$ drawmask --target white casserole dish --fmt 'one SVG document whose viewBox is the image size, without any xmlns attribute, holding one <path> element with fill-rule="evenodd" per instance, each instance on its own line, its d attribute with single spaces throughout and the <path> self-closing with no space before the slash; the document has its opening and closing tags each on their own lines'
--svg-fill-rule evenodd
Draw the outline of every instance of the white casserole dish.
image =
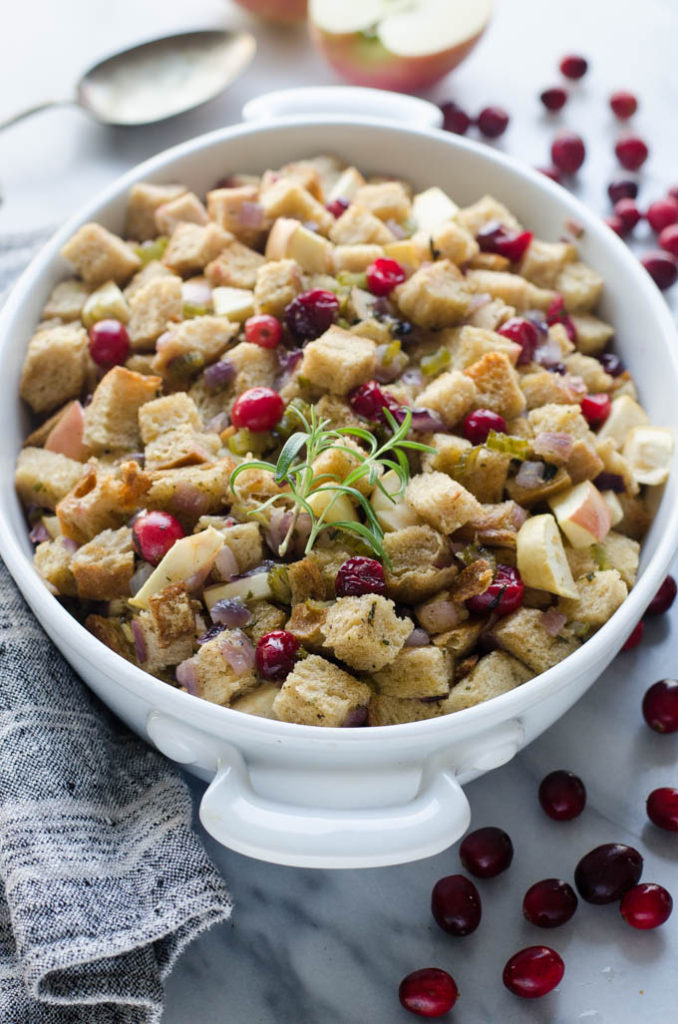
<svg viewBox="0 0 678 1024">
<path fill-rule="evenodd" d="M 315 153 L 333 152 L 364 170 L 403 176 L 420 188 L 440 184 L 459 204 L 468 204 L 490 191 L 541 238 L 558 239 L 566 218 L 575 218 L 585 229 L 580 245 L 582 257 L 604 275 L 606 285 L 601 314 L 617 327 L 617 349 L 633 373 L 651 422 L 678 430 L 678 338 L 673 320 L 657 288 L 626 247 L 597 216 L 543 176 L 482 145 L 428 128 L 402 127 L 380 118 L 316 114 L 224 129 L 190 141 L 157 156 L 126 174 L 74 217 L 51 240 L 20 279 L 0 318 L 0 455 L 3 471 L 0 486 L 0 553 L 44 628 L 94 692 L 138 734 L 210 784 L 202 800 L 200 815 L 204 827 L 224 845 L 250 856 L 292 866 L 342 868 L 395 864 L 431 855 L 454 843 L 469 825 L 470 810 L 461 785 L 505 763 L 567 710 L 597 678 L 620 649 L 662 581 L 678 548 L 678 473 L 675 467 L 643 549 L 638 584 L 608 623 L 567 660 L 508 694 L 450 716 L 411 724 L 365 729 L 313 728 L 257 718 L 210 704 L 170 687 L 123 660 L 90 635 L 48 592 L 31 566 L 31 544 L 13 485 L 14 462 L 27 430 L 17 387 L 26 346 L 51 287 L 69 271 L 58 249 L 82 223 L 95 219 L 115 231 L 121 230 L 128 187 L 138 180 L 185 183 L 200 194 L 229 171 L 258 171 Z"/>
</svg>

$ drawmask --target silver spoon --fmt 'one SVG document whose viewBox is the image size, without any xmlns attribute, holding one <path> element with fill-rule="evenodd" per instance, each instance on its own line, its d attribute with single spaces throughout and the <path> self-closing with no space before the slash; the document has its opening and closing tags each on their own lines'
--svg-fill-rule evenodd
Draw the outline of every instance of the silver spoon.
<svg viewBox="0 0 678 1024">
<path fill-rule="evenodd" d="M 211 99 L 231 84 L 252 60 L 256 49 L 256 41 L 250 33 L 240 31 L 202 30 L 170 36 L 139 45 L 103 60 L 84 73 L 70 97 L 45 101 L 23 110 L 0 122 L 0 130 L 32 114 L 53 106 L 78 105 L 99 122 L 107 125 L 126 126 L 149 124 L 189 110 Z"/>
</svg>

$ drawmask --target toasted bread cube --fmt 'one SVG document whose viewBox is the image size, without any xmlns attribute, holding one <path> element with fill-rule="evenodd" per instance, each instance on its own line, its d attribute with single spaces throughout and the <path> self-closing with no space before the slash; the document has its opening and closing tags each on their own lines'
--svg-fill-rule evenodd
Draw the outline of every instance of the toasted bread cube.
<svg viewBox="0 0 678 1024">
<path fill-rule="evenodd" d="M 221 632 L 217 637 L 201 645 L 193 660 L 197 684 L 196 690 L 198 696 L 213 703 L 226 706 L 237 698 L 254 689 L 258 682 L 253 668 L 237 674 L 223 653 L 224 646 L 251 648 L 250 640 L 239 630 L 228 629 Z"/>
<path fill-rule="evenodd" d="M 342 438 L 341 448 L 328 448 L 315 458 L 312 464 L 314 477 L 318 486 L 329 483 L 341 482 L 363 462 L 366 455 L 365 450 L 349 436 Z M 362 493 L 367 495 L 372 491 L 374 484 L 370 483 L 369 479 L 366 475 L 355 482 L 353 486 Z"/>
<path fill-rule="evenodd" d="M 247 626 L 247 630 L 255 646 L 263 636 L 273 631 L 281 629 L 285 626 L 287 615 L 285 611 L 266 600 L 253 600 L 249 599 L 249 607 L 253 617 L 252 622 Z"/>
<path fill-rule="evenodd" d="M 493 628 L 493 635 L 501 648 L 525 664 L 536 673 L 541 673 L 563 660 L 581 646 L 577 640 L 560 636 L 551 636 L 542 624 L 542 612 L 538 609 L 521 608 L 500 620 Z"/>
<path fill-rule="evenodd" d="M 485 270 L 495 272 L 502 272 L 511 270 L 511 261 L 506 257 L 496 253 L 480 251 L 469 261 L 469 269 Z"/>
<path fill-rule="evenodd" d="M 392 565 L 384 567 L 388 594 L 397 600 L 408 604 L 421 602 L 449 586 L 458 574 L 458 569 L 453 560 L 449 543 L 443 535 L 426 524 L 408 526 L 385 534 L 383 545 Z"/>
<path fill-rule="evenodd" d="M 52 291 L 42 312 L 42 319 L 47 320 L 54 318 L 67 322 L 78 320 L 91 289 L 82 281 L 74 278 L 59 282 Z"/>
<path fill-rule="evenodd" d="M 336 274 L 345 271 L 353 273 L 360 273 L 364 271 L 376 260 L 384 256 L 384 250 L 381 246 L 372 244 L 358 244 L 356 245 L 344 245 L 336 246 L 333 252 L 333 267 Z"/>
<path fill-rule="evenodd" d="M 486 195 L 475 203 L 458 211 L 455 218 L 475 237 L 484 226 L 490 222 L 497 221 L 507 227 L 518 230 L 522 227 L 513 214 L 501 203 L 490 195 Z"/>
<path fill-rule="evenodd" d="M 263 193 L 260 198 L 260 202 L 266 216 L 271 221 L 281 217 L 294 219 L 304 222 L 314 222 L 322 234 L 327 234 L 334 224 L 334 218 L 319 201 L 297 182 L 287 178 L 281 178 Z"/>
<path fill-rule="evenodd" d="M 75 486 L 84 471 L 81 463 L 65 456 L 42 448 L 26 447 L 19 453 L 15 473 L 15 484 L 18 495 L 24 505 L 32 504 L 45 508 L 54 509 L 62 498 Z"/>
<path fill-rule="evenodd" d="M 190 638 L 191 643 L 195 637 L 196 625 L 196 618 L 194 606 L 183 582 L 169 585 L 155 594 L 149 597 L 148 608 L 160 646 L 165 647 L 182 638 Z"/>
<path fill-rule="evenodd" d="M 287 571 L 293 609 L 298 606 L 302 606 L 308 601 L 324 601 L 326 592 L 326 586 L 320 569 L 316 561 L 310 557 L 306 557 L 290 564 Z"/>
<path fill-rule="evenodd" d="M 65 538 L 60 537 L 37 544 L 34 555 L 34 566 L 39 575 L 59 594 L 63 596 L 75 596 L 77 592 L 75 580 L 71 567 L 73 556 L 73 550 L 68 546 L 68 542 L 64 543 Z"/>
<path fill-rule="evenodd" d="M 476 498 L 459 483 L 443 473 L 435 471 L 412 477 L 407 486 L 405 496 L 408 503 L 426 522 L 444 534 L 451 534 L 479 513 L 480 507 Z"/>
<path fill-rule="evenodd" d="M 141 668 L 152 674 L 157 674 L 170 667 L 178 665 L 191 657 L 194 646 L 194 635 L 185 634 L 167 643 L 162 642 L 157 632 L 153 617 L 149 611 L 144 610 L 134 620 L 135 628 L 128 626 L 135 640 L 136 659 Z"/>
<path fill-rule="evenodd" d="M 184 321 L 172 327 L 158 348 L 152 364 L 154 372 L 172 376 L 174 367 L 181 366 L 181 360 L 185 358 L 196 358 L 198 367 L 206 365 L 218 359 L 226 349 L 238 330 L 237 325 L 220 316 L 205 315 Z"/>
<path fill-rule="evenodd" d="M 130 303 L 132 298 L 137 292 L 151 281 L 161 277 L 175 276 L 165 265 L 158 260 L 154 259 L 145 264 L 141 270 L 137 273 L 134 276 L 123 292 L 125 298 Z"/>
<path fill-rule="evenodd" d="M 375 366 L 375 344 L 368 339 L 357 336 L 334 325 L 319 338 L 306 346 L 299 373 L 315 386 L 336 395 L 345 395 L 359 384 L 373 377 Z"/>
<path fill-rule="evenodd" d="M 468 708 L 510 691 L 532 678 L 533 672 L 520 661 L 502 651 L 493 651 L 480 659 L 468 675 L 453 686 L 448 699 L 444 705 L 445 713 L 451 713 Z"/>
<path fill-rule="evenodd" d="M 333 183 L 331 188 L 327 196 L 327 201 L 332 202 L 338 199 L 343 199 L 351 202 L 360 188 L 365 185 L 365 180 L 363 176 L 356 168 L 351 166 L 342 171 Z"/>
<path fill-rule="evenodd" d="M 472 379 L 457 370 L 440 374 L 417 396 L 417 406 L 438 412 L 446 426 L 451 427 L 456 426 L 477 402 L 477 389 Z"/>
<path fill-rule="evenodd" d="M 588 439 L 576 439 L 573 444 L 572 451 L 566 463 L 566 470 L 573 484 L 579 484 L 585 481 L 593 480 L 603 471 L 604 465 L 595 448 L 595 435 L 591 434 Z"/>
<path fill-rule="evenodd" d="M 674 437 L 669 429 L 642 425 L 634 427 L 628 432 L 623 449 L 623 455 L 628 461 L 637 483 L 655 486 L 665 483 L 668 478 L 672 461 L 674 446 Z"/>
<path fill-rule="evenodd" d="M 134 571 L 134 555 L 132 543 L 132 530 L 125 526 L 117 530 L 104 530 L 90 541 L 79 548 L 72 557 L 71 568 L 76 582 L 78 597 L 82 600 L 109 601 L 119 597 L 130 597 L 129 583 Z"/>
<path fill-rule="evenodd" d="M 566 311 L 570 313 L 583 313 L 588 312 L 595 307 L 603 290 L 604 282 L 603 277 L 585 263 L 577 261 L 569 263 L 564 267 L 558 277 L 554 287 L 563 297 Z"/>
<path fill-rule="evenodd" d="M 573 386 L 571 378 L 544 370 L 524 374 L 521 378 L 521 385 L 527 409 L 532 410 L 537 409 L 545 405 L 556 404 L 571 405 L 577 402 L 581 396 L 580 390 Z"/>
<path fill-rule="evenodd" d="M 263 559 L 263 549 L 260 525 L 254 522 L 232 524 L 232 520 L 223 517 L 209 516 L 202 516 L 196 525 L 195 532 L 203 530 L 211 526 L 222 534 L 226 545 L 234 555 L 240 573 L 244 573 L 260 564 Z"/>
<path fill-rule="evenodd" d="M 139 430 L 138 413 L 142 405 L 156 397 L 162 380 L 154 376 L 146 376 L 132 372 L 123 367 L 117 366 L 106 373 L 95 390 L 92 400 L 85 412 L 84 442 L 96 453 L 111 450 L 138 450 L 141 439 Z"/>
<path fill-rule="evenodd" d="M 279 693 L 279 687 L 274 683 L 263 683 L 251 691 L 236 699 L 231 704 L 231 708 L 244 713 L 265 718 L 276 719 L 277 717 L 273 709 L 274 702 Z"/>
<path fill-rule="evenodd" d="M 422 453 L 422 472 L 440 471 L 453 477 L 456 468 L 460 460 L 472 447 L 471 443 L 465 439 L 452 434 L 435 434 L 426 442 L 436 449 L 435 453 Z"/>
<path fill-rule="evenodd" d="M 558 609 L 570 622 L 582 622 L 596 629 L 600 628 L 622 604 L 628 594 L 627 586 L 616 569 L 595 572 L 581 577 L 575 583 L 578 594 L 577 599 L 559 598 Z"/>
<path fill-rule="evenodd" d="M 475 403 L 478 407 L 490 409 L 499 413 L 506 418 L 513 418 L 523 411 L 526 405 L 525 399 L 520 387 L 520 380 L 507 355 L 503 352 L 491 352 L 486 354 L 477 362 L 468 367 L 464 372 L 475 384 L 477 391 Z"/>
<path fill-rule="evenodd" d="M 598 359 L 576 352 L 565 357 L 564 362 L 568 373 L 581 378 L 586 386 L 589 393 L 609 392 L 614 387 L 614 378 L 605 372 Z"/>
<path fill-rule="evenodd" d="M 258 271 L 266 262 L 262 255 L 237 240 L 233 239 L 227 243 L 217 258 L 207 265 L 205 272 L 206 278 L 213 287 L 226 286 L 250 290 L 255 287 Z"/>
<path fill-rule="evenodd" d="M 155 213 L 155 221 L 157 232 L 162 235 L 171 235 L 180 223 L 191 223 L 199 225 L 206 225 L 208 221 L 207 211 L 204 205 L 193 192 L 184 192 L 184 193 L 162 204 L 157 209 Z"/>
<path fill-rule="evenodd" d="M 164 264 L 174 273 L 184 276 L 203 270 L 207 264 L 216 259 L 233 236 L 214 222 L 203 225 L 182 222 L 178 224 L 171 236 L 163 257 Z"/>
<path fill-rule="evenodd" d="M 479 254 L 478 243 L 470 232 L 456 221 L 451 220 L 435 228 L 430 237 L 432 254 L 437 258 L 447 259 L 457 265 L 466 264 Z"/>
<path fill-rule="evenodd" d="M 232 386 L 232 393 L 234 397 L 252 387 L 259 386 L 273 387 L 278 370 L 277 356 L 273 350 L 263 349 L 259 346 L 248 342 L 241 342 L 228 352 L 228 359 L 236 366 L 236 375 Z"/>
<path fill-rule="evenodd" d="M 514 307 L 507 305 L 499 298 L 492 299 L 470 312 L 467 318 L 467 325 L 489 331 L 497 331 L 504 323 L 515 315 L 516 311 Z"/>
<path fill-rule="evenodd" d="M 611 438 L 619 449 L 623 449 L 627 439 L 633 428 L 649 426 L 649 420 L 646 413 L 636 401 L 625 395 L 613 400 L 610 414 L 597 434 L 599 440 L 605 440 Z"/>
<path fill-rule="evenodd" d="M 266 226 L 262 211 L 258 205 L 259 189 L 254 185 L 246 184 L 238 187 L 215 189 L 207 194 L 207 208 L 209 217 L 225 230 L 231 233 L 247 245 L 256 246 L 261 239 Z M 261 226 L 247 226 L 247 218 L 242 218 L 243 209 L 259 209 L 261 213 Z"/>
<path fill-rule="evenodd" d="M 590 433 L 589 426 L 582 414 L 580 405 L 576 404 L 565 405 L 551 403 L 532 410 L 528 414 L 528 421 L 535 435 L 542 433 L 565 433 L 570 435 L 574 438 L 586 439 Z"/>
<path fill-rule="evenodd" d="M 62 534 L 79 544 L 84 544 L 106 529 L 116 529 L 122 526 L 132 513 L 140 508 L 149 485 L 149 477 L 140 470 L 137 462 L 131 461 L 116 467 L 115 472 L 108 472 L 92 463 L 88 465 L 73 487 L 59 502 L 56 509 Z"/>
<path fill-rule="evenodd" d="M 99 640 L 117 654 L 135 665 L 137 661 L 131 628 L 125 624 L 118 618 L 108 618 L 98 615 L 88 615 L 84 623 L 86 629 Z"/>
<path fill-rule="evenodd" d="M 300 269 L 298 264 L 293 259 L 283 259 L 275 261 L 266 262 L 257 272 L 254 289 L 255 307 L 257 313 L 264 313 L 281 317 L 285 308 L 303 289 Z"/>
<path fill-rule="evenodd" d="M 407 699 L 417 699 L 435 697 L 447 697 L 450 690 L 452 666 L 451 656 L 443 649 L 430 645 L 422 647 L 403 648 L 393 662 L 373 674 L 371 679 L 376 684 L 379 694 Z"/>
<path fill-rule="evenodd" d="M 330 727 L 342 726 L 351 721 L 351 716 L 367 708 L 370 702 L 371 694 L 369 687 L 318 655 L 311 655 L 302 661 L 298 661 L 284 683 L 273 703 L 273 709 L 279 720 L 303 724 Z"/>
<path fill-rule="evenodd" d="M 135 292 L 130 301 L 131 314 L 128 326 L 128 332 L 133 350 L 140 350 L 153 348 L 155 340 L 173 323 L 182 320 L 183 310 L 182 285 L 181 277 L 174 275 L 156 277 Z"/>
<path fill-rule="evenodd" d="M 401 312 L 417 326 L 434 329 L 452 325 L 460 321 L 466 314 L 471 303 L 472 296 L 466 280 L 456 266 L 448 260 L 442 260 L 427 266 L 422 267 L 407 281 L 394 291 L 393 296 Z"/>
<path fill-rule="evenodd" d="M 183 466 L 200 464 L 213 461 L 222 443 L 217 434 L 197 432 L 187 423 L 160 435 L 146 445 L 145 452 L 145 468 L 149 471 L 168 469 Z"/>
<path fill-rule="evenodd" d="M 141 266 L 141 261 L 129 245 L 100 225 L 92 222 L 82 226 L 61 249 L 61 254 L 74 265 L 78 273 L 86 283 L 95 287 L 109 280 L 121 285 L 127 282 Z"/>
<path fill-rule="evenodd" d="M 144 182 L 140 182 L 132 186 L 129 194 L 125 230 L 125 237 L 141 242 L 153 239 L 158 233 L 155 217 L 156 211 L 165 204 L 173 201 L 186 192 L 185 186 L 179 185 L 157 185 Z"/>
<path fill-rule="evenodd" d="M 465 488 L 482 504 L 497 505 L 502 501 L 512 458 L 509 453 L 504 453 L 482 447 L 477 449 L 472 458 L 464 465 L 463 480 Z M 471 525 L 475 525 L 472 519 Z"/>
<path fill-rule="evenodd" d="M 446 632 L 438 634 L 431 639 L 434 645 L 444 648 L 454 657 L 461 658 L 470 653 L 475 647 L 478 639 L 485 627 L 487 621 L 482 618 L 469 618 Z"/>
<path fill-rule="evenodd" d="M 184 392 L 178 392 L 173 394 L 160 397 L 144 404 L 139 410 L 138 416 L 141 439 L 144 445 L 150 443 L 162 434 L 182 426 L 186 425 L 197 431 L 201 429 L 202 425 L 198 411 L 192 399 Z"/>
<path fill-rule="evenodd" d="M 368 210 L 381 220 L 386 221 L 392 220 L 399 222 L 405 221 L 411 214 L 411 204 L 408 194 L 400 181 L 388 181 L 377 184 L 369 184 L 362 187 L 357 191 L 353 201 Z"/>
<path fill-rule="evenodd" d="M 331 157 L 326 158 L 317 158 L 320 163 L 310 160 L 295 161 L 285 165 L 276 171 L 266 172 L 261 179 L 260 189 L 262 193 L 272 186 L 281 178 L 288 179 L 299 184 L 318 200 L 323 201 L 323 184 L 322 175 L 329 173 L 335 178 L 339 173 L 339 164 Z"/>
<path fill-rule="evenodd" d="M 576 597 L 576 590 L 559 530 L 554 517 L 549 514 L 530 516 L 522 525 L 517 536 L 517 566 L 523 580 L 527 586 L 570 598 Z"/>
<path fill-rule="evenodd" d="M 340 245 L 373 244 L 385 245 L 395 240 L 393 234 L 382 221 L 367 209 L 354 203 L 335 221 L 330 230 L 329 235 L 332 242 Z"/>
<path fill-rule="evenodd" d="M 214 463 L 183 467 L 149 474 L 150 487 L 144 500 L 148 508 L 161 509 L 170 512 L 178 518 L 184 527 L 192 529 L 200 516 L 220 513 L 230 496 L 230 476 L 236 465 L 230 458 L 223 458 Z M 187 493 L 194 500 L 195 507 L 187 508 L 186 501 Z"/>
<path fill-rule="evenodd" d="M 601 543 L 609 568 L 616 570 L 625 584 L 629 589 L 633 587 L 636 581 L 639 562 L 640 545 L 637 541 L 612 530 Z"/>
<path fill-rule="evenodd" d="M 321 650 L 324 643 L 323 629 L 329 605 L 330 603 L 309 599 L 302 603 L 294 604 L 292 608 L 292 613 L 284 628 L 293 634 L 306 649 L 313 650 Z"/>
<path fill-rule="evenodd" d="M 88 352 L 88 334 L 80 325 L 68 324 L 39 331 L 31 338 L 23 367 L 20 388 L 21 397 L 37 412 L 47 412 L 79 396 L 85 384 Z"/>
<path fill-rule="evenodd" d="M 533 238 L 519 265 L 519 273 L 530 282 L 541 288 L 550 289 L 554 288 L 559 277 L 566 265 L 575 261 L 577 257 L 576 249 L 571 243 L 563 242 L 550 243 Z"/>
<path fill-rule="evenodd" d="M 368 711 L 368 726 L 387 726 L 432 719 L 444 715 L 445 700 L 435 701 L 430 701 L 419 699 L 401 699 L 397 697 L 375 694 L 371 700 Z"/>
<path fill-rule="evenodd" d="M 380 595 L 367 594 L 362 596 L 338 598 L 329 608 L 324 627 L 325 642 L 335 655 L 352 667 L 361 671 L 376 671 L 394 661 L 414 627 L 411 619 L 397 617 L 394 602 Z"/>
<path fill-rule="evenodd" d="M 500 299 L 518 310 L 535 309 L 547 310 L 556 297 L 556 292 L 539 288 L 518 275 L 509 272 L 480 269 L 470 269 L 466 276 L 468 287 L 478 293 L 488 293 L 494 297 Z"/>
<path fill-rule="evenodd" d="M 602 352 L 614 334 L 614 328 L 590 313 L 579 313 L 570 315 L 576 329 L 577 345 L 578 350 L 583 354 L 593 356 Z"/>
</svg>

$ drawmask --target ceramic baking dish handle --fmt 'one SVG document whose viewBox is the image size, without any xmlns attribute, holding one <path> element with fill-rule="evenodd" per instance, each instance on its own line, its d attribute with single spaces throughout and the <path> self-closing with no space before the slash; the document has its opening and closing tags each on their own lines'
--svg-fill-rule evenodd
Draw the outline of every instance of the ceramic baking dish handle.
<svg viewBox="0 0 678 1024">
<path fill-rule="evenodd" d="M 270 121 L 286 117 L 340 115 L 352 118 L 361 117 L 375 117 L 405 126 L 428 128 L 441 128 L 443 116 L 439 108 L 434 104 L 422 99 L 382 90 L 347 86 L 329 86 L 286 89 L 265 94 L 247 102 L 242 111 L 243 120 L 250 122 Z"/>
<path fill-rule="evenodd" d="M 453 769 L 431 761 L 424 769 L 418 794 L 408 803 L 376 809 L 331 810 L 280 803 L 265 799 L 254 791 L 246 764 L 236 748 L 228 747 L 222 751 L 216 776 L 203 797 L 200 808 L 200 820 L 208 832 L 222 844 L 245 855 L 275 863 L 300 867 L 333 869 L 375 866 L 413 861 L 451 846 L 467 829 L 470 819 L 469 803 L 454 775 Z"/>
</svg>

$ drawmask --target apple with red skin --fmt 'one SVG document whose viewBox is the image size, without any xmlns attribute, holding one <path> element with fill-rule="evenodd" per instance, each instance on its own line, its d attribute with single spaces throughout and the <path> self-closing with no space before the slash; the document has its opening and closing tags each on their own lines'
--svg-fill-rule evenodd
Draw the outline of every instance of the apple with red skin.
<svg viewBox="0 0 678 1024">
<path fill-rule="evenodd" d="M 406 92 L 415 92 L 429 88 L 464 60 L 480 39 L 491 15 L 491 0 L 309 0 L 309 25 L 312 40 L 333 68 L 344 78 L 356 85 Z"/>
<path fill-rule="evenodd" d="M 307 12 L 307 0 L 237 0 L 235 1 L 252 13 L 266 20 L 283 25 L 296 23 L 306 18 Z"/>
</svg>

